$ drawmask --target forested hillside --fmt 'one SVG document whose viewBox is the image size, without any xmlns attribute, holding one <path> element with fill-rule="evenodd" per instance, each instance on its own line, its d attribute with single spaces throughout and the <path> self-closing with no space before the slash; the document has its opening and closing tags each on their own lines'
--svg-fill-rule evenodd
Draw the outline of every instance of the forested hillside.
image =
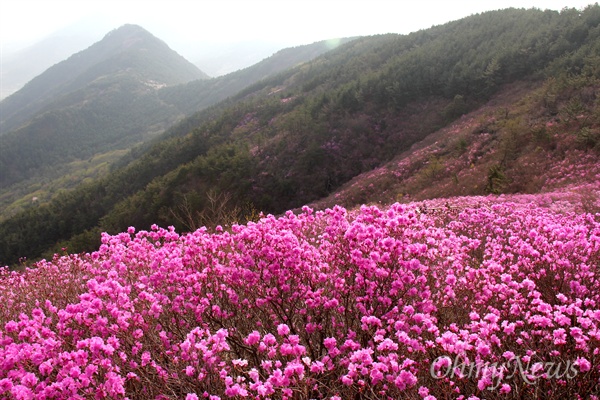
<svg viewBox="0 0 600 400">
<path fill-rule="evenodd" d="M 2 144 L 0 148 L 0 186 L 4 188 L 30 178 L 42 176 L 54 168 L 78 159 L 87 159 L 96 154 L 129 147 L 174 122 L 181 115 L 176 108 L 161 101 L 155 92 L 158 87 L 183 83 L 206 76 L 193 65 L 172 50 L 164 43 L 140 27 L 132 25 L 126 25 L 107 34 L 104 39 L 85 50 L 50 68 L 27 84 L 24 88 L 1 102 L 2 116 L 1 124 Z"/>
<path fill-rule="evenodd" d="M 357 175 L 377 169 L 437 131 L 452 135 L 452 130 L 441 130 L 465 114 L 479 109 L 508 87 L 526 81 L 530 88 L 547 87 L 538 104 L 531 101 L 519 111 L 520 119 L 508 128 L 510 117 L 480 129 L 509 133 L 508 139 L 498 141 L 499 146 L 520 148 L 531 137 L 530 122 L 555 118 L 557 126 L 569 126 L 577 140 L 560 142 L 563 147 L 592 154 L 597 150 L 599 57 L 600 51 L 600 8 L 597 4 L 582 11 L 567 8 L 561 12 L 511 9 L 484 13 L 408 35 L 388 35 L 359 38 L 304 64 L 259 82 L 229 100 L 191 117 L 166 133 L 163 140 L 132 155 L 124 165 L 106 177 L 57 198 L 48 204 L 32 207 L 0 224 L 0 250 L 3 263 L 13 264 L 21 257 L 35 258 L 54 246 L 66 246 L 71 251 L 88 251 L 96 246 L 100 231 L 119 232 L 132 225 L 143 230 L 153 224 L 174 225 L 178 230 L 191 230 L 200 225 L 252 218 L 258 211 L 278 213 L 331 195 Z M 508 164 L 506 160 L 487 178 L 491 187 L 480 187 L 481 193 L 537 190 L 497 183 Z M 457 143 L 459 151 L 475 151 L 469 138 Z M 547 133 L 550 149 L 554 132 L 550 128 L 535 137 L 543 142 Z M 558 162 L 561 152 L 552 153 Z M 489 112 L 500 113 L 505 109 L 499 108 Z M 506 150 L 506 158 L 516 154 Z"/>
<path fill-rule="evenodd" d="M 0 221 L 30 205 L 34 197 L 36 202 L 45 203 L 61 192 L 104 175 L 112 165 L 130 148 L 155 137 L 177 120 L 225 99 L 263 78 L 314 58 L 349 39 L 337 40 L 333 46 L 327 41 L 282 50 L 252 67 L 216 79 L 208 79 L 198 71 L 195 80 L 186 84 L 174 84 L 190 80 L 190 64 L 172 51 L 162 42 L 140 27 L 124 26 L 106 36 L 104 40 L 52 68 L 32 81 L 28 86 L 1 103 L 4 130 L 30 118 L 25 124 L 3 136 L 0 152 Z"/>
</svg>

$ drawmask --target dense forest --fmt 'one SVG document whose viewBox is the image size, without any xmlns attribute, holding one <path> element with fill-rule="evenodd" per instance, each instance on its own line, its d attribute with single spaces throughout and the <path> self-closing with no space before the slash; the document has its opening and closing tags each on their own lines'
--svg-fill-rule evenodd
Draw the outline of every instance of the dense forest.
<svg viewBox="0 0 600 400">
<path fill-rule="evenodd" d="M 583 10 L 565 9 L 560 12 L 516 9 L 488 12 L 407 35 L 386 35 L 358 38 L 311 61 L 264 79 L 221 103 L 198 113 L 174 126 L 150 144 L 132 150 L 109 175 L 58 196 L 47 204 L 36 204 L 0 224 L 1 263 L 16 264 L 22 256 L 33 259 L 66 246 L 70 252 L 88 251 L 98 246 L 100 231 L 116 233 L 133 226 L 143 229 L 153 224 L 172 225 L 183 231 L 206 225 L 252 219 L 260 212 L 278 213 L 330 195 L 359 174 L 373 170 L 463 115 L 483 105 L 507 85 L 518 81 L 539 82 L 566 79 L 571 84 L 558 88 L 553 101 L 573 89 L 592 88 L 587 101 L 572 102 L 573 112 L 594 112 L 595 93 L 600 75 L 600 7 L 596 4 Z M 590 141 L 585 147 L 591 151 L 597 150 L 597 121 L 593 115 L 585 126 Z M 487 188 L 487 192 L 503 192 L 497 185 Z M 547 104 L 546 113 L 559 113 Z"/>
</svg>

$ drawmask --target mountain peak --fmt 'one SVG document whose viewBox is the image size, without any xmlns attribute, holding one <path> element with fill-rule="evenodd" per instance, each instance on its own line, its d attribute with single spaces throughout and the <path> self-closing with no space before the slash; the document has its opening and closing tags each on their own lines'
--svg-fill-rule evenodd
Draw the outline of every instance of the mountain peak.
<svg viewBox="0 0 600 400">
<path fill-rule="evenodd" d="M 106 34 L 102 40 L 93 45 L 90 49 L 96 47 L 97 51 L 103 52 L 107 52 L 113 55 L 123 51 L 143 48 L 146 49 L 152 48 L 155 53 L 175 53 L 167 44 L 139 25 L 131 24 L 125 24 L 118 28 L 112 30 Z"/>
<path fill-rule="evenodd" d="M 156 40 L 160 40 L 141 26 L 134 24 L 126 24 L 114 29 L 106 34 L 103 40 L 108 40 L 106 39 L 115 40 L 113 39 L 121 40 L 136 36 L 140 37 L 151 38 Z"/>
<path fill-rule="evenodd" d="M 3 111 L 0 123 L 1 131 L 0 135 L 16 128 L 46 106 L 62 96 L 84 89 L 100 78 L 109 81 L 120 81 L 127 77 L 139 82 L 154 82 L 160 86 L 167 86 L 185 83 L 193 80 L 207 78 L 208 76 L 172 49 L 165 43 L 140 26 L 131 24 L 127 24 L 111 31 L 101 40 L 86 49 L 51 67 L 28 83 L 20 90 L 2 101 Z"/>
</svg>

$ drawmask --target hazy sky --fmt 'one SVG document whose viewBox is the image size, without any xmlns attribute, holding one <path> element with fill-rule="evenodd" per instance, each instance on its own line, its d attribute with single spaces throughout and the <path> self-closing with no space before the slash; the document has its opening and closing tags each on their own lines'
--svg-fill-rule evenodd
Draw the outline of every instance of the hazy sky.
<svg viewBox="0 0 600 400">
<path fill-rule="evenodd" d="M 180 52 L 187 42 L 210 42 L 225 43 L 253 40 L 298 45 L 329 38 L 386 33 L 407 33 L 488 10 L 512 7 L 561 9 L 566 6 L 581 8 L 594 1 L 588 0 L 495 0 L 478 1 L 417 0 L 413 1 L 395 0 L 244 0 L 141 0 L 0 0 L 0 43 L 7 49 L 30 44 L 68 25 L 83 23 L 91 29 L 109 30 L 126 23 L 139 24 Z"/>
</svg>

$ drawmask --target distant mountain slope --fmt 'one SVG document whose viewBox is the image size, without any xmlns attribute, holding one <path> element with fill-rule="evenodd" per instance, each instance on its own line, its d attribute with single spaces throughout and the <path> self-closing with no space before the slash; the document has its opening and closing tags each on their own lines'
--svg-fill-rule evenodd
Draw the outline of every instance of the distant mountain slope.
<svg viewBox="0 0 600 400">
<path fill-rule="evenodd" d="M 2 84 L 0 88 L 0 101 L 22 88 L 25 84 L 48 68 L 57 63 L 62 61 L 71 55 L 87 47 L 94 42 L 93 35 L 83 35 L 79 32 L 71 34 L 64 34 L 58 33 L 50 36 L 26 48 L 11 52 L 5 50 L 1 62 L 1 76 Z"/>
<path fill-rule="evenodd" d="M 491 192 L 509 190 L 502 176 L 517 148 L 537 150 L 530 140 L 539 140 L 543 150 L 547 131 L 528 128 L 544 126 L 564 111 L 574 127 L 569 136 L 577 139 L 556 142 L 561 150 L 548 153 L 557 164 L 568 151 L 592 152 L 598 140 L 597 102 L 600 73 L 600 6 L 594 5 L 583 10 L 566 9 L 561 12 L 511 9 L 485 13 L 408 35 L 387 35 L 357 39 L 302 65 L 255 84 L 217 106 L 197 114 L 173 127 L 160 142 L 136 155 L 127 164 L 110 175 L 41 206 L 33 207 L 0 224 L 0 251 L 7 263 L 13 263 L 21 256 L 36 257 L 52 246 L 67 244 L 73 252 L 95 247 L 99 231 L 120 232 L 132 225 L 143 230 L 151 224 L 171 225 L 186 231 L 201 223 L 217 223 L 252 217 L 256 210 L 278 213 L 333 194 L 358 175 L 376 170 L 469 112 L 478 109 L 511 84 L 523 81 L 549 85 L 548 93 L 540 99 L 544 107 L 527 109 L 511 129 L 503 107 L 491 111 L 497 116 L 493 128 L 502 133 L 500 157 L 490 161 L 487 179 Z M 433 158 L 427 174 L 434 176 L 444 170 Z M 480 157 L 491 148 L 485 147 L 472 149 Z M 466 146 L 456 137 L 458 152 Z M 516 186 L 512 191 L 527 190 Z"/>
<path fill-rule="evenodd" d="M 126 25 L 107 34 L 104 39 L 85 50 L 52 67 L 31 81 L 22 89 L 0 103 L 2 118 L 2 145 L 0 149 L 0 186 L 6 187 L 34 176 L 41 176 L 54 166 L 75 160 L 88 158 L 95 154 L 122 148 L 127 148 L 174 122 L 181 114 L 176 108 L 163 102 L 157 95 L 157 88 L 207 77 L 193 65 L 174 52 L 163 42 L 156 38 L 139 26 Z"/>
<path fill-rule="evenodd" d="M 97 78 L 87 85 L 81 84 L 99 71 L 115 68 L 100 61 L 68 85 L 83 88 L 50 98 L 47 106 L 21 128 L 4 136 L 0 148 L 0 168 L 4 169 L 0 177 L 0 220 L 31 203 L 32 197 L 44 203 L 61 190 L 74 187 L 80 182 L 97 176 L 107 169 L 105 164 L 114 162 L 122 151 L 157 135 L 175 120 L 216 103 L 232 95 L 266 77 L 307 61 L 351 39 L 330 40 L 283 50 L 253 66 L 226 76 L 213 79 L 201 79 L 189 83 L 164 87 L 157 80 L 144 80 L 138 72 L 138 67 L 112 73 Z M 178 132 L 194 121 L 193 117 L 169 132 Z M 131 57 L 120 54 L 120 58 Z M 97 160 L 105 160 L 100 165 Z"/>
<path fill-rule="evenodd" d="M 101 17 L 97 15 L 91 15 L 77 20 L 49 34 L 36 42 L 18 46 L 4 47 L 2 58 L 0 59 L 2 84 L 0 96 L 1 100 L 21 89 L 28 82 L 52 66 L 65 60 L 72 55 L 87 48 L 101 39 L 110 30 L 114 28 L 108 17 Z"/>
<path fill-rule="evenodd" d="M 164 43 L 139 26 L 133 25 L 125 25 L 109 33 L 100 41 L 86 49 L 53 66 L 35 78 L 19 91 L 1 102 L 0 136 L 18 127 L 39 111 L 51 105 L 57 97 L 83 89 L 95 80 L 118 73 L 127 73 L 133 70 L 140 81 L 162 85 L 172 85 L 206 77 L 198 68 L 173 51 Z"/>
<path fill-rule="evenodd" d="M 356 38 L 343 38 L 320 41 L 312 44 L 294 47 L 281 50 L 269 57 L 254 65 L 218 78 L 207 80 L 198 80 L 182 85 L 161 89 L 159 95 L 165 101 L 176 106 L 186 114 L 200 110 L 236 94 L 249 85 L 313 59 Z"/>
</svg>

